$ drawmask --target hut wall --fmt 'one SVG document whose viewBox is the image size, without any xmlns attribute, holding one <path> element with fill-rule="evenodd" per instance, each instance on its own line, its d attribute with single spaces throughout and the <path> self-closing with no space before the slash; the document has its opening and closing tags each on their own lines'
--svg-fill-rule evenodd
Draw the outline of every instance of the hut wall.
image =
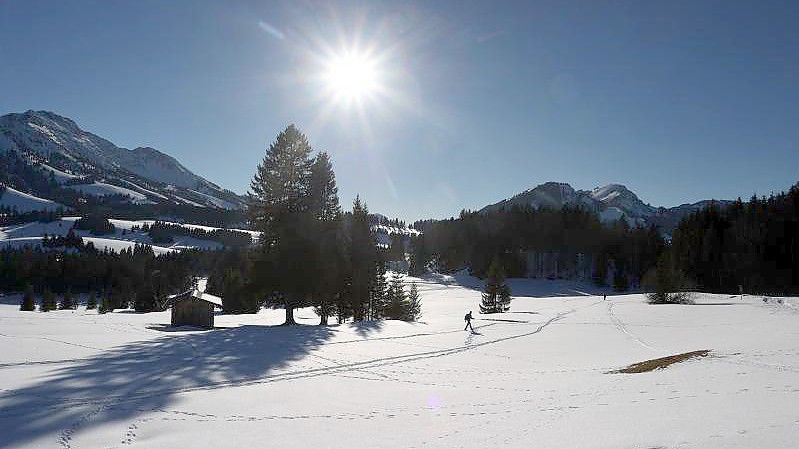
<svg viewBox="0 0 799 449">
<path fill-rule="evenodd" d="M 205 301 L 199 300 L 195 298 L 181 300 L 175 303 L 172 309 L 172 325 L 176 326 L 187 325 L 212 328 L 214 324 L 213 305 Z"/>
</svg>

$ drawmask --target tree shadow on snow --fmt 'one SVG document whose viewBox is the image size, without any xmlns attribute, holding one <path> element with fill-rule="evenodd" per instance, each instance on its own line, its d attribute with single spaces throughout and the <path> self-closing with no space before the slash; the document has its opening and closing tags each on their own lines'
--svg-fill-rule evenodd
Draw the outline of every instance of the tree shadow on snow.
<svg viewBox="0 0 799 449">
<path fill-rule="evenodd" d="M 164 335 L 151 340 L 135 342 L 42 374 L 37 382 L 29 387 L 0 392 L 0 448 L 20 445 L 39 437 L 56 434 L 60 443 L 67 443 L 72 434 L 89 428 L 113 425 L 121 427 L 121 432 L 144 412 L 166 408 L 175 400 L 177 393 L 188 390 L 221 388 L 261 381 L 276 370 L 302 358 L 328 340 L 334 332 L 323 326 L 268 327 L 251 325 L 200 333 Z"/>
<path fill-rule="evenodd" d="M 379 331 L 383 328 L 384 324 L 384 320 L 374 320 L 372 321 L 361 321 L 353 323 L 350 325 L 361 338 L 367 338 L 371 334 Z"/>
</svg>

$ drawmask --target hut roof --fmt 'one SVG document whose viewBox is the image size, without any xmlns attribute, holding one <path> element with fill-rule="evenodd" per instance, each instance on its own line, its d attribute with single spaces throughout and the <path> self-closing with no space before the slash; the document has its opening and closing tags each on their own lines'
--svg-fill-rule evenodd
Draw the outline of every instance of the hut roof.
<svg viewBox="0 0 799 449">
<path fill-rule="evenodd" d="M 201 291 L 197 288 L 193 288 L 186 291 L 169 297 L 169 303 L 172 304 L 184 299 L 193 298 L 205 301 L 210 303 L 217 307 L 222 308 L 223 306 L 221 298 Z"/>
</svg>

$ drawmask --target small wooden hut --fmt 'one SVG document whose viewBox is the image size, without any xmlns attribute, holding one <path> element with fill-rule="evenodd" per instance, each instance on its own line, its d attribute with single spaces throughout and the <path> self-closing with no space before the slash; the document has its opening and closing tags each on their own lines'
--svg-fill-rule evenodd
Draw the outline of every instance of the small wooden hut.
<svg viewBox="0 0 799 449">
<path fill-rule="evenodd" d="M 171 320 L 171 326 L 194 326 L 208 328 L 213 328 L 214 324 L 214 307 L 222 309 L 222 301 L 219 297 L 203 292 L 195 288 L 174 296 L 170 300 L 172 305 Z"/>
</svg>

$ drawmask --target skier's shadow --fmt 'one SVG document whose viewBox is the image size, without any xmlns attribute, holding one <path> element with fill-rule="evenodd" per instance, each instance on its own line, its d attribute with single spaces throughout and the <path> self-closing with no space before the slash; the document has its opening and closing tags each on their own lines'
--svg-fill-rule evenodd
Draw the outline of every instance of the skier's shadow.
<svg viewBox="0 0 799 449">
<path fill-rule="evenodd" d="M 472 330 L 472 331 L 466 336 L 464 344 L 468 346 L 472 345 L 474 337 L 482 335 L 481 333 Z"/>
</svg>

